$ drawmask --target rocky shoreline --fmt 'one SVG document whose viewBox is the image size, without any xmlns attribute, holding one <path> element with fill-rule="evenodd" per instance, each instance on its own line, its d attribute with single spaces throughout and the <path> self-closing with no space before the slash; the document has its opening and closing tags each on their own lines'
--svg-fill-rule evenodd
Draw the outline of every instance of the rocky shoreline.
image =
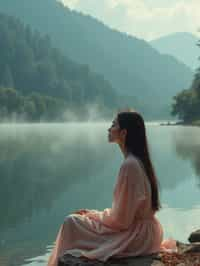
<svg viewBox="0 0 200 266">
<path fill-rule="evenodd" d="M 169 122 L 164 122 L 160 123 L 160 126 L 189 126 L 193 127 L 191 126 L 199 127 L 200 125 L 200 121 L 196 121 L 191 123 L 177 122 L 173 122 L 167 121 Z"/>
<path fill-rule="evenodd" d="M 90 260 L 84 257 L 77 258 L 67 254 L 60 258 L 58 266 L 116 266 L 125 266 L 123 265 L 130 266 L 200 266 L 200 230 L 197 230 L 190 235 L 188 239 L 190 243 L 187 244 L 177 241 L 178 252 L 174 253 L 169 253 L 163 252 L 158 254 L 154 254 L 150 256 L 140 257 L 116 258 L 110 258 L 107 262 L 103 262 L 96 260 Z"/>
<path fill-rule="evenodd" d="M 167 121 L 169 122 L 163 122 L 159 124 L 162 126 L 173 126 L 180 125 L 184 125 L 184 123 L 180 122 L 173 122 Z"/>
</svg>

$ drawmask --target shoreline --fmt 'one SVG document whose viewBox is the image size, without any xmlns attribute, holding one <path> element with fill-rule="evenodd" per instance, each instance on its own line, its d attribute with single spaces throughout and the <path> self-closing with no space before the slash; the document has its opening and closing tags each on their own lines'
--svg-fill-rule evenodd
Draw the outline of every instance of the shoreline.
<svg viewBox="0 0 200 266">
<path fill-rule="evenodd" d="M 58 266 L 105 266 L 146 266 L 200 266 L 200 230 L 196 230 L 190 234 L 188 239 L 190 243 L 183 243 L 176 240 L 177 251 L 170 252 L 166 251 L 146 256 L 133 257 L 117 258 L 112 257 L 107 260 L 109 261 L 104 262 L 94 259 L 92 260 L 85 257 L 75 257 L 71 255 L 66 254 L 59 258 Z"/>
<path fill-rule="evenodd" d="M 64 255 L 59 259 L 58 266 L 78 266 L 76 265 L 83 266 L 180 266 L 200 266 L 200 243 L 193 243 L 187 244 L 177 241 L 177 245 L 178 251 L 176 252 L 162 252 L 146 256 L 131 257 L 119 258 L 109 258 L 108 261 L 104 262 L 94 259 L 89 259 L 85 257 L 75 257 L 69 254 Z"/>
<path fill-rule="evenodd" d="M 195 127 L 200 127 L 200 121 L 190 123 L 180 122 L 171 122 L 170 121 L 166 122 L 160 123 L 160 126 L 184 126 L 188 127 L 186 126 Z"/>
</svg>

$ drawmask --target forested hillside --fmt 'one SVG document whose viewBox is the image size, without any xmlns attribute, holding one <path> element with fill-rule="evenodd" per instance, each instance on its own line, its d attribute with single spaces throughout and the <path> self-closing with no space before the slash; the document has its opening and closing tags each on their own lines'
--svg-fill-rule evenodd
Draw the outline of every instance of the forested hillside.
<svg viewBox="0 0 200 266">
<path fill-rule="evenodd" d="M 174 102 L 172 108 L 172 114 L 178 116 L 179 119 L 183 120 L 184 123 L 189 124 L 200 125 L 200 67 L 199 67 L 196 72 L 191 86 L 189 88 L 182 91 L 174 97 Z M 200 48 L 200 41 L 198 45 Z"/>
<path fill-rule="evenodd" d="M 36 29 L 46 34 L 47 33 L 52 37 L 53 45 L 61 49 L 65 54 L 75 61 L 83 64 L 87 64 L 95 71 L 103 75 L 121 95 L 125 103 L 134 107 L 136 102 L 140 109 L 147 117 L 156 118 L 162 118 L 169 114 L 172 97 L 182 90 L 188 87 L 192 79 L 192 70 L 171 56 L 166 55 L 162 55 L 153 48 L 145 41 L 111 29 L 97 20 L 93 18 L 71 10 L 64 6 L 56 0 L 47 0 L 43 1 L 39 0 L 1 0 L 0 5 L 1 10 L 15 16 L 19 17 Z"/>
<path fill-rule="evenodd" d="M 116 108 L 117 100 L 116 94 L 110 84 L 101 76 L 90 71 L 90 68 L 86 65 L 80 65 L 74 63 L 60 52 L 57 48 L 53 48 L 50 38 L 47 36 L 43 37 L 38 31 L 32 31 L 30 27 L 25 25 L 18 20 L 4 14 L 0 14 L 0 105 L 0 109 L 1 117 L 8 117 L 14 113 L 25 115 L 25 117 L 31 120 L 36 120 L 43 118 L 50 120 L 58 118 L 65 109 L 75 110 L 80 113 L 84 114 L 84 107 L 92 103 L 98 104 L 103 108 L 102 112 L 107 109 Z"/>
</svg>

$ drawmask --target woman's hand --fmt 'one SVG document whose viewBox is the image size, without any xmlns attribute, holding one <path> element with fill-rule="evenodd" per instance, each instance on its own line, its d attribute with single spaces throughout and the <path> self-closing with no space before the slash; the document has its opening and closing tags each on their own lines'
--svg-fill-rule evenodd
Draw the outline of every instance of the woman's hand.
<svg viewBox="0 0 200 266">
<path fill-rule="evenodd" d="M 82 215 L 88 213 L 90 211 L 87 209 L 82 209 L 75 211 L 74 214 L 78 214 Z"/>
</svg>

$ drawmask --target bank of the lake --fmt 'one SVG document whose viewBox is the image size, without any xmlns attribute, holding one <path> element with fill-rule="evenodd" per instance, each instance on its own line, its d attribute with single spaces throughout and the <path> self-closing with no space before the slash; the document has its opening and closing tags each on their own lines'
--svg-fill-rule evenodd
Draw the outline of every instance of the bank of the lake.
<svg viewBox="0 0 200 266">
<path fill-rule="evenodd" d="M 103 262 L 93 259 L 93 260 L 85 258 L 86 257 L 77 258 L 67 254 L 61 257 L 59 260 L 58 266 L 104 266 L 133 266 L 200 266 L 200 230 L 197 230 L 190 235 L 188 239 L 192 242 L 188 244 L 177 241 L 177 248 L 176 252 L 163 252 L 146 256 L 133 257 L 121 258 L 110 258 L 107 262 Z"/>
<path fill-rule="evenodd" d="M 200 125 L 200 120 L 197 120 L 189 123 L 181 121 L 177 122 L 170 122 L 172 121 L 164 122 L 160 123 L 161 126 L 195 126 L 199 127 Z"/>
</svg>

